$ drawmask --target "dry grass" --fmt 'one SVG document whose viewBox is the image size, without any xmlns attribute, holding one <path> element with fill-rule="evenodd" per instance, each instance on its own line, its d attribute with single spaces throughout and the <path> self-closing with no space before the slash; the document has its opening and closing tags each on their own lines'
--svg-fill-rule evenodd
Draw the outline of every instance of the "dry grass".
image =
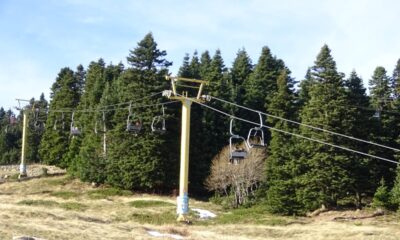
<svg viewBox="0 0 400 240">
<path fill-rule="evenodd" d="M 386 239 L 390 240 L 400 239 L 400 230 L 399 217 L 395 215 L 387 215 L 371 219 L 341 222 L 333 221 L 333 217 L 353 212 L 330 212 L 315 218 L 276 217 L 266 214 L 259 209 L 241 210 L 226 212 L 218 206 L 210 203 L 191 200 L 190 206 L 211 210 L 217 213 L 219 217 L 213 220 L 199 220 L 193 215 L 193 225 L 184 225 L 175 222 L 175 199 L 169 197 L 134 194 L 109 188 L 94 188 L 90 185 L 65 176 L 40 178 L 19 182 L 8 182 L 0 185 L 0 239 L 10 239 L 14 236 L 33 236 L 45 239 L 83 239 L 87 240 L 96 239 L 157 239 L 148 235 L 147 230 L 156 230 L 163 233 L 178 234 L 188 239 L 306 239 Z"/>
</svg>

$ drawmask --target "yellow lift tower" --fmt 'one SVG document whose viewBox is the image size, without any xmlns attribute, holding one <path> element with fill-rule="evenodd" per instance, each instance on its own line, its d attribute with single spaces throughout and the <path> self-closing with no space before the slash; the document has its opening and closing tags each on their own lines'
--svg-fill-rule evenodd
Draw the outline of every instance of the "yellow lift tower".
<svg viewBox="0 0 400 240">
<path fill-rule="evenodd" d="M 191 106 L 192 102 L 204 102 L 201 97 L 204 85 L 208 85 L 208 81 L 178 77 L 174 77 L 166 76 L 166 80 L 170 80 L 171 84 L 172 90 L 167 90 L 165 95 L 171 99 L 181 100 L 182 104 L 181 136 L 180 169 L 179 196 L 177 198 L 177 212 L 178 216 L 177 221 L 184 222 L 188 222 L 189 220 L 187 216 L 189 211 L 188 181 L 189 159 L 189 151 L 190 129 L 190 120 Z M 197 94 L 194 94 L 194 91 L 190 91 L 191 94 L 197 96 L 189 96 L 189 91 L 182 91 L 181 93 L 177 93 L 177 87 L 180 87 L 193 89 L 197 89 Z M 181 82 L 189 84 L 188 85 L 180 84 Z"/>
</svg>

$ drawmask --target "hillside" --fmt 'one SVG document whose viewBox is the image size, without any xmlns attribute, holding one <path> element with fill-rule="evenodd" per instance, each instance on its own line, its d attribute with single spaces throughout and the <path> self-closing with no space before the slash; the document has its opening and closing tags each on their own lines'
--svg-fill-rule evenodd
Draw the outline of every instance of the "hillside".
<svg viewBox="0 0 400 240">
<path fill-rule="evenodd" d="M 327 212 L 312 218 L 300 217 L 302 218 L 272 216 L 257 208 L 227 211 L 216 205 L 191 199 L 191 207 L 210 210 L 218 215 L 215 219 L 201 220 L 194 211 L 190 213 L 194 224 L 186 225 L 175 222 L 175 199 L 171 196 L 161 196 L 135 193 L 102 186 L 94 187 L 87 183 L 83 183 L 66 175 L 60 175 L 56 170 L 54 175 L 33 178 L 25 181 L 19 182 L 10 178 L 0 184 L 0 239 L 11 239 L 18 236 L 32 236 L 43 239 L 163 239 L 149 235 L 149 231 L 157 231 L 163 234 L 179 235 L 186 239 L 363 239 L 400 239 L 400 229 L 399 216 L 392 214 L 371 218 L 351 220 L 347 217 L 369 215 L 370 211 L 357 211 Z"/>
</svg>

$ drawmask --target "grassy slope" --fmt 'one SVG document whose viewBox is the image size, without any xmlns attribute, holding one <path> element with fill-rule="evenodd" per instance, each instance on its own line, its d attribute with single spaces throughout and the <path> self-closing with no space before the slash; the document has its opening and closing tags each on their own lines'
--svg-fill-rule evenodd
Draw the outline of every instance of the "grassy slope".
<svg viewBox="0 0 400 240">
<path fill-rule="evenodd" d="M 65 176 L 39 178 L 21 182 L 11 182 L 0 184 L 0 239 L 10 239 L 14 236 L 28 235 L 48 239 L 154 239 L 147 234 L 147 230 L 157 230 L 164 233 L 171 233 L 183 235 L 187 239 L 336 239 L 400 239 L 400 225 L 398 216 L 392 215 L 371 219 L 343 222 L 332 221 L 333 217 L 339 214 L 330 212 L 317 218 L 307 218 L 279 217 L 266 214 L 260 208 L 244 209 L 227 212 L 216 205 L 191 199 L 191 207 L 207 209 L 217 213 L 217 219 L 204 221 L 199 219 L 192 212 L 193 225 L 188 226 L 175 222 L 175 200 L 171 197 L 136 194 L 111 188 L 93 188 L 89 185 Z"/>
</svg>

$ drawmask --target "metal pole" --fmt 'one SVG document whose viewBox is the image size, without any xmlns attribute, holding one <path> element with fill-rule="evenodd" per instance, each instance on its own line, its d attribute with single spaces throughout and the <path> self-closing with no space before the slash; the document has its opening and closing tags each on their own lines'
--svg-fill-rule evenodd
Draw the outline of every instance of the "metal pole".
<svg viewBox="0 0 400 240">
<path fill-rule="evenodd" d="M 22 141 L 21 160 L 20 169 L 20 173 L 19 178 L 25 177 L 27 176 L 25 158 L 26 148 L 27 130 L 28 115 L 26 111 L 27 110 L 23 111 L 23 128 Z"/>
<path fill-rule="evenodd" d="M 177 221 L 183 222 L 187 222 L 188 220 L 187 216 L 189 211 L 188 183 L 189 158 L 189 150 L 190 128 L 190 118 L 191 106 L 192 102 L 187 99 L 182 99 L 182 113 L 181 136 L 181 149 L 180 178 L 179 193 L 179 197 L 177 197 L 177 212 L 178 216 Z"/>
</svg>

